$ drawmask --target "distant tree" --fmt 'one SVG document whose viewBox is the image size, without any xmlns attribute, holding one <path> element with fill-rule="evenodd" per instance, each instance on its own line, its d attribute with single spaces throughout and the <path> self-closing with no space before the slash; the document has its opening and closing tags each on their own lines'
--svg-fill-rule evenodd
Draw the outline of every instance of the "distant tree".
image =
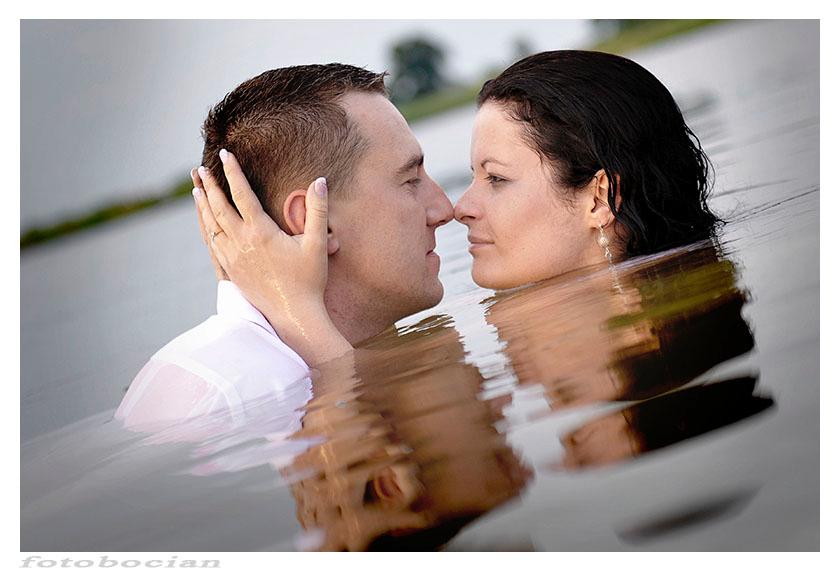
<svg viewBox="0 0 840 572">
<path fill-rule="evenodd" d="M 445 57 L 444 49 L 427 38 L 416 37 L 404 40 L 393 46 L 391 50 L 392 67 L 391 72 L 392 78 L 390 86 L 392 98 L 395 102 L 404 102 L 437 91 L 446 84 L 442 71 L 442 67 Z"/>
</svg>

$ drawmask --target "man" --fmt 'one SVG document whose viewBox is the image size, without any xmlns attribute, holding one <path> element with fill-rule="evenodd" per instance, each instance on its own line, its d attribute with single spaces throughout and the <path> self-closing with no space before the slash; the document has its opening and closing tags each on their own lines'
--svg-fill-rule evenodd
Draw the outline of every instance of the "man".
<svg viewBox="0 0 840 572">
<path fill-rule="evenodd" d="M 439 260 L 434 252 L 436 228 L 453 219 L 452 205 L 437 184 L 424 171 L 422 150 L 403 117 L 388 100 L 382 76 L 353 66 L 332 64 L 291 67 L 268 71 L 241 84 L 213 109 L 205 120 L 203 166 L 230 194 L 220 154 L 233 153 L 266 212 L 289 234 L 302 234 L 306 220 L 306 189 L 311 181 L 324 176 L 329 185 L 330 201 L 328 245 L 329 265 L 324 300 L 329 317 L 342 336 L 354 345 L 385 329 L 401 318 L 439 303 L 444 291 L 438 278 Z M 269 322 L 243 296 L 233 283 L 222 279 L 218 287 L 217 314 L 175 339 L 153 356 L 137 376 L 114 416 L 133 429 L 153 430 L 187 418 L 200 417 L 235 425 L 247 418 L 245 403 L 260 398 L 284 399 L 300 405 L 298 397 L 305 398 L 309 372 L 306 361 L 283 343 Z"/>
</svg>

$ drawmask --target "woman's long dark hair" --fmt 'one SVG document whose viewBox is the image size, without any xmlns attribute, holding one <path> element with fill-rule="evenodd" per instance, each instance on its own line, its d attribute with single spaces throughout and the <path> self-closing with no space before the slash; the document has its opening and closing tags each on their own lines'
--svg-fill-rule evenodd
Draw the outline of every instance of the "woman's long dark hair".
<svg viewBox="0 0 840 572">
<path fill-rule="evenodd" d="M 527 142 L 552 165 L 556 183 L 571 190 L 586 187 L 601 168 L 610 180 L 609 205 L 619 224 L 628 256 L 646 254 L 709 237 L 721 221 L 707 208 L 711 166 L 696 136 L 686 124 L 679 108 L 667 88 L 649 72 L 631 60 L 607 53 L 568 50 L 543 52 L 518 61 L 495 78 L 485 83 L 478 97 L 479 106 L 490 100 L 504 104 L 512 118 L 523 123 Z M 620 196 L 620 204 L 616 206 L 616 189 Z"/>
</svg>

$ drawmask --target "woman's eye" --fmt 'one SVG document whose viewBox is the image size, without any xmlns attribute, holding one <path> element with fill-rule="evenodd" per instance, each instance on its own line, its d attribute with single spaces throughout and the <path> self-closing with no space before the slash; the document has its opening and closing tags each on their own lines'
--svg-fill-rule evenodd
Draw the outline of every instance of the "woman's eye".
<svg viewBox="0 0 840 572">
<path fill-rule="evenodd" d="M 502 178 L 494 175 L 487 175 L 486 179 L 491 185 L 498 184 L 506 181 Z"/>
</svg>

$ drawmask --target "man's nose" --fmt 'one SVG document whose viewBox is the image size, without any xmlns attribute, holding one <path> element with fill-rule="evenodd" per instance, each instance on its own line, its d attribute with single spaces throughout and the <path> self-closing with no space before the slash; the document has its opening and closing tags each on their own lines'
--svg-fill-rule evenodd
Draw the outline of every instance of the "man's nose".
<svg viewBox="0 0 840 572">
<path fill-rule="evenodd" d="M 453 219 L 454 213 L 452 204 L 442 188 L 434 180 L 430 178 L 432 185 L 432 201 L 430 207 L 427 211 L 428 215 L 428 225 L 436 227 L 448 223 Z"/>
</svg>

